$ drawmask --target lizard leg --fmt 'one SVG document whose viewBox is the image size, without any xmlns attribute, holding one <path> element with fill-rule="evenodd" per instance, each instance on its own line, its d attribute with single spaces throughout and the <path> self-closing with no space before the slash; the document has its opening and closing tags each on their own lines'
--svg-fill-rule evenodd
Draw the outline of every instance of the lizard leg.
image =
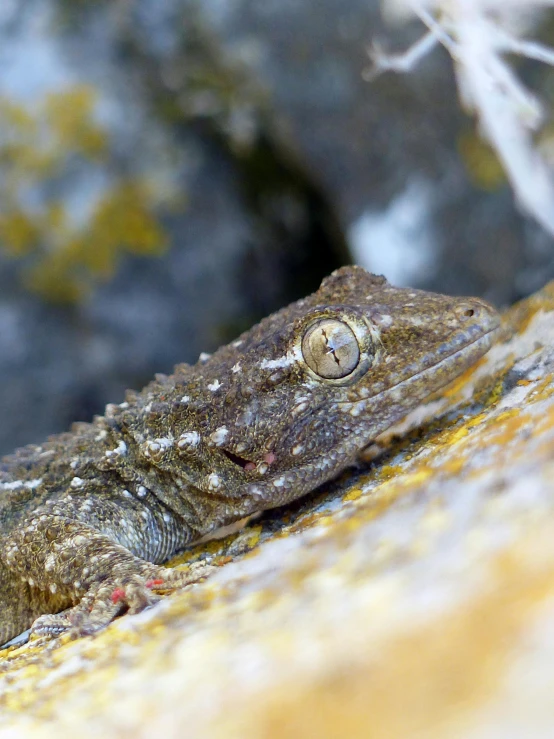
<svg viewBox="0 0 554 739">
<path fill-rule="evenodd" d="M 96 529 L 82 522 L 56 515 L 37 515 L 29 524 L 20 528 L 5 545 L 3 555 L 11 570 L 29 585 L 35 613 L 44 615 L 33 622 L 32 633 L 39 635 L 55 635 L 70 629 L 75 636 L 94 633 L 108 624 L 122 612 L 137 613 L 160 599 L 156 592 L 171 591 L 197 581 L 207 575 L 216 568 L 196 562 L 187 571 L 175 570 L 147 562 Z M 33 547 L 31 558 L 24 544 L 28 535 L 32 533 Z M 69 610 L 54 614 L 69 606 Z"/>
<path fill-rule="evenodd" d="M 185 571 L 161 567 L 138 560 L 139 566 L 134 561 L 132 567 L 119 568 L 104 580 L 94 583 L 81 599 L 77 605 L 58 614 L 46 614 L 36 619 L 31 627 L 31 634 L 43 636 L 56 636 L 68 630 L 75 637 L 92 634 L 102 629 L 122 613 L 137 614 L 160 600 L 159 592 L 170 592 L 199 581 L 215 570 L 213 566 L 197 563 Z"/>
</svg>

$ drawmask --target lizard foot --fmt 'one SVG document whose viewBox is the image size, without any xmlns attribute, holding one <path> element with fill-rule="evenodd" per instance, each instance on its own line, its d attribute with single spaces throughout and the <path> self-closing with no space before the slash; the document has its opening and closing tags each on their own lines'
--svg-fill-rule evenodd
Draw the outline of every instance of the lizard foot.
<svg viewBox="0 0 554 739">
<path fill-rule="evenodd" d="M 77 605 L 58 614 L 47 614 L 36 619 L 31 628 L 31 635 L 42 636 L 57 636 L 68 631 L 73 638 L 93 634 L 105 627 L 118 616 L 124 613 L 136 614 L 153 605 L 161 599 L 157 592 L 168 593 L 204 578 L 217 568 L 201 563 L 195 563 L 186 570 L 171 569 L 153 565 L 145 565 L 140 573 L 133 573 L 108 578 L 91 586 Z"/>
</svg>

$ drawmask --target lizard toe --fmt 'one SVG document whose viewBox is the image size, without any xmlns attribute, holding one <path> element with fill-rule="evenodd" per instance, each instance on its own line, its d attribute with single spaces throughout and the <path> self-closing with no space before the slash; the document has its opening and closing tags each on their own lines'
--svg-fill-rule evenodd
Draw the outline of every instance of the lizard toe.
<svg viewBox="0 0 554 739">
<path fill-rule="evenodd" d="M 204 578 L 217 568 L 203 563 L 193 563 L 185 571 L 145 564 L 140 573 L 131 573 L 114 577 L 108 577 L 88 590 L 77 605 L 58 614 L 47 614 L 36 619 L 31 628 L 31 634 L 39 636 L 57 636 L 69 630 L 73 638 L 97 633 L 122 613 L 137 614 L 161 600 L 160 592 L 169 593 Z"/>
<path fill-rule="evenodd" d="M 218 567 L 201 562 L 195 562 L 190 564 L 184 569 L 170 568 L 155 566 L 151 566 L 147 567 L 148 577 L 146 584 L 151 590 L 162 592 L 171 592 L 195 583 L 206 578 L 218 569 Z"/>
<path fill-rule="evenodd" d="M 48 614 L 41 616 L 34 621 L 31 627 L 30 636 L 42 636 L 55 637 L 69 630 L 72 626 L 69 614 L 73 608 L 58 614 Z"/>
</svg>

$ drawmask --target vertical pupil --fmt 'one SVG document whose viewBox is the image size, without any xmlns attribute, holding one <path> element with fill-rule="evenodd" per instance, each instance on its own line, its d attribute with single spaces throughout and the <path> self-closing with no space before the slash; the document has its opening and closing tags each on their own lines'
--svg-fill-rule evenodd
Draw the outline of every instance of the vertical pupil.
<svg viewBox="0 0 554 739">
<path fill-rule="evenodd" d="M 306 363 L 316 374 L 325 379 L 339 379 L 348 375 L 355 369 L 359 361 L 360 353 L 357 340 L 351 328 L 344 322 L 334 319 L 322 319 L 308 329 L 302 342 L 302 350 Z"/>
<path fill-rule="evenodd" d="M 331 345 L 325 332 L 326 331 L 322 329 L 322 334 L 325 344 L 327 347 L 327 354 L 328 354 L 332 355 L 334 359 L 337 364 L 340 364 L 340 361 L 335 352 L 335 348 Z"/>
</svg>

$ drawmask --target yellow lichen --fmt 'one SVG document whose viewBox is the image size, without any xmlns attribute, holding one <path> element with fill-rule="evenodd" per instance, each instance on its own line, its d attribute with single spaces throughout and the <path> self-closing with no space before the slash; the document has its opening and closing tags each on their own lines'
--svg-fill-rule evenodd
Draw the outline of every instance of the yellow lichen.
<svg viewBox="0 0 554 739">
<path fill-rule="evenodd" d="M 347 494 L 343 496 L 343 501 L 347 502 L 348 501 L 352 501 L 356 500 L 362 496 L 363 495 L 363 491 L 359 488 L 352 488 Z"/>
<path fill-rule="evenodd" d="M 0 248 L 14 258 L 27 257 L 22 269 L 24 283 L 31 290 L 54 302 L 74 302 L 80 299 L 100 280 L 106 280 L 113 275 L 124 253 L 153 257 L 162 254 L 167 247 L 167 238 L 159 220 L 158 207 L 168 196 L 139 177 L 118 175 L 110 159 L 110 134 L 96 118 L 96 93 L 92 87 L 77 85 L 39 100 L 33 111 L 4 98 L 0 98 L 0 238 Z M 72 173 L 105 180 L 106 184 L 77 222 L 63 197 L 58 199 L 48 193 L 71 188 Z M 29 206 L 29 193 L 33 193 L 34 207 Z"/>
<path fill-rule="evenodd" d="M 123 734 L 146 737 L 161 727 L 169 737 L 186 733 L 215 739 L 240 737 L 341 736 L 395 739 L 409 736 L 439 739 L 491 732 L 505 736 L 511 710 L 528 732 L 544 714 L 549 722 L 544 735 L 552 728 L 550 679 L 551 605 L 554 582 L 554 521 L 552 515 L 554 381 L 548 368 L 508 391 L 500 380 L 515 358 L 497 354 L 496 387 L 502 386 L 502 402 L 464 407 L 464 416 L 437 421 L 386 449 L 388 464 L 348 481 L 347 473 L 330 487 L 223 539 L 198 545 L 185 558 L 191 562 L 202 557 L 227 566 L 206 582 L 165 599 L 161 607 L 117 622 L 100 634 L 47 651 L 39 643 L 5 652 L 5 673 L 0 673 L 2 721 L 24 719 L 61 736 Z"/>
<path fill-rule="evenodd" d="M 458 149 L 467 171 L 473 183 L 478 187 L 488 191 L 492 191 L 497 189 L 506 182 L 506 177 L 503 169 L 494 151 L 475 131 L 461 134 L 458 140 Z"/>
</svg>

